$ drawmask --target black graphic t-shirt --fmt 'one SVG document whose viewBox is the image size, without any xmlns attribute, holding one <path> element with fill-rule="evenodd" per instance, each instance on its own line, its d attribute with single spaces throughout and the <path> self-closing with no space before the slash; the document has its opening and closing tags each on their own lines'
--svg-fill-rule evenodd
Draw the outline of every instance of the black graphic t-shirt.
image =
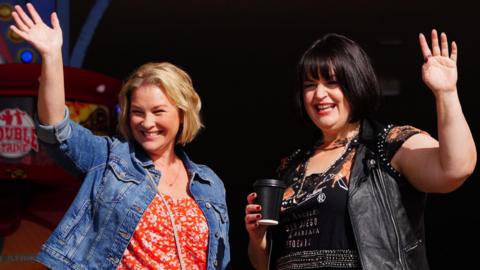
<svg viewBox="0 0 480 270">
<path fill-rule="evenodd" d="M 314 150 L 305 153 L 292 178 L 288 180 L 288 186 L 284 193 L 279 225 L 271 227 L 272 231 L 272 249 L 271 265 L 277 270 L 298 269 L 361 269 L 360 261 L 358 255 L 347 207 L 350 174 L 358 143 L 357 138 L 353 138 L 344 148 L 344 152 L 325 170 L 321 173 L 316 173 L 305 176 L 306 165 Z M 410 126 L 399 126 L 391 128 L 386 138 L 386 151 L 389 161 L 398 149 L 409 137 L 422 131 Z M 288 160 L 283 162 L 278 170 L 281 177 L 289 165 Z"/>
</svg>

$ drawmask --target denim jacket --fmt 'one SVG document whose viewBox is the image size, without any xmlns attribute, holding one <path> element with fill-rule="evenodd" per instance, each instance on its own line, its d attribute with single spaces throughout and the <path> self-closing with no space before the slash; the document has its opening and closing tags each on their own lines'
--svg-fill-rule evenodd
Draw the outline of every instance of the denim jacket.
<svg viewBox="0 0 480 270">
<path fill-rule="evenodd" d="M 64 120 L 55 126 L 46 126 L 38 125 L 38 137 L 49 146 L 55 156 L 60 155 L 59 162 L 84 179 L 79 191 L 72 204 L 37 256 L 37 260 L 52 269 L 116 269 L 143 214 L 157 193 L 156 187 L 162 173 L 155 169 L 153 163 L 140 146 L 124 141 L 108 137 L 95 136 L 87 129 L 69 120 L 67 110 Z M 209 230 L 207 269 L 228 269 L 230 264 L 229 229 L 229 220 L 225 198 L 224 185 L 217 175 L 207 166 L 193 163 L 181 148 L 177 147 L 176 152 L 185 165 L 190 178 L 189 191 L 205 215 Z"/>
</svg>

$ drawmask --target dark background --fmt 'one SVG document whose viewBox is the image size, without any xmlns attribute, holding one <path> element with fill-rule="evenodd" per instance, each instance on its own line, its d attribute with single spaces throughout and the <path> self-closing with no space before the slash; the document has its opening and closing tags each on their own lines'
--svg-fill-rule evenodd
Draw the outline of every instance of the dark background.
<svg viewBox="0 0 480 270">
<path fill-rule="evenodd" d="M 123 79 L 139 65 L 152 61 L 168 61 L 181 67 L 190 74 L 203 102 L 202 114 L 206 128 L 187 149 L 194 161 L 210 165 L 225 182 L 231 221 L 231 236 L 232 265 L 234 269 L 249 269 L 247 254 L 248 236 L 243 225 L 245 199 L 255 178 L 272 176 L 278 162 L 311 136 L 294 114 L 290 99 L 290 93 L 294 86 L 294 69 L 299 56 L 315 39 L 328 32 L 337 32 L 348 36 L 360 43 L 371 57 L 378 75 L 382 80 L 398 83 L 399 94 L 386 96 L 378 118 L 386 123 L 409 124 L 428 131 L 436 138 L 436 118 L 433 94 L 421 83 L 420 70 L 422 60 L 417 39 L 419 32 L 429 33 L 432 27 L 444 32 L 459 45 L 459 93 L 465 114 L 477 142 L 479 138 L 478 103 L 474 97 L 478 89 L 476 65 L 479 61 L 478 52 L 478 9 L 473 1 L 401 1 L 361 0 L 353 1 L 331 0 L 290 1 L 278 0 L 200 0 L 178 1 L 116 0 L 111 3 L 98 27 L 88 50 L 83 67 L 118 78 Z M 455 192 L 441 195 L 430 194 L 426 214 L 427 242 L 428 255 L 432 269 L 465 269 L 478 262 L 478 236 L 479 220 L 477 199 L 479 195 L 478 168 L 473 176 Z M 71 1 L 71 44 L 73 44 L 93 2 L 92 0 Z M 387 94 L 392 88 L 388 84 L 384 84 Z"/>
</svg>

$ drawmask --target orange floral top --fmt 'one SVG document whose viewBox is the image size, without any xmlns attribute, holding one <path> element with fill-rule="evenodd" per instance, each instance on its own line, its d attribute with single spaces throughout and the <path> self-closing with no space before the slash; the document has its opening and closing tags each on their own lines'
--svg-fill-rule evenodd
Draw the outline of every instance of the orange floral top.
<svg viewBox="0 0 480 270">
<path fill-rule="evenodd" d="M 157 194 L 152 202 L 147 209 L 140 221 L 137 227 L 117 269 L 119 270 L 134 269 L 180 269 L 180 263 L 177 251 L 170 218 L 161 197 Z M 198 270 L 202 270 L 206 269 L 207 260 L 208 228 L 207 222 L 202 211 L 191 197 L 176 200 L 167 195 L 163 195 L 173 214 L 182 254 L 186 269 Z"/>
</svg>

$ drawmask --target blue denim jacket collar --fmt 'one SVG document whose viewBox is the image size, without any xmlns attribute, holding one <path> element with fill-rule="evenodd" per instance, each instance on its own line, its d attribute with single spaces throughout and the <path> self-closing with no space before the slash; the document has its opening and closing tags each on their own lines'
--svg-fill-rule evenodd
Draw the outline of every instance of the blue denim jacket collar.
<svg viewBox="0 0 480 270">
<path fill-rule="evenodd" d="M 209 176 L 209 174 L 204 171 L 200 166 L 192 162 L 184 150 L 181 146 L 177 145 L 175 148 L 175 153 L 178 155 L 185 165 L 187 170 L 191 176 L 193 176 L 192 180 L 200 180 L 208 182 L 209 184 L 213 183 Z M 130 153 L 132 158 L 136 163 L 145 168 L 150 168 L 154 166 L 153 162 L 151 159 L 141 146 L 134 142 L 130 144 Z M 198 174 L 199 178 L 196 177 Z"/>
</svg>

